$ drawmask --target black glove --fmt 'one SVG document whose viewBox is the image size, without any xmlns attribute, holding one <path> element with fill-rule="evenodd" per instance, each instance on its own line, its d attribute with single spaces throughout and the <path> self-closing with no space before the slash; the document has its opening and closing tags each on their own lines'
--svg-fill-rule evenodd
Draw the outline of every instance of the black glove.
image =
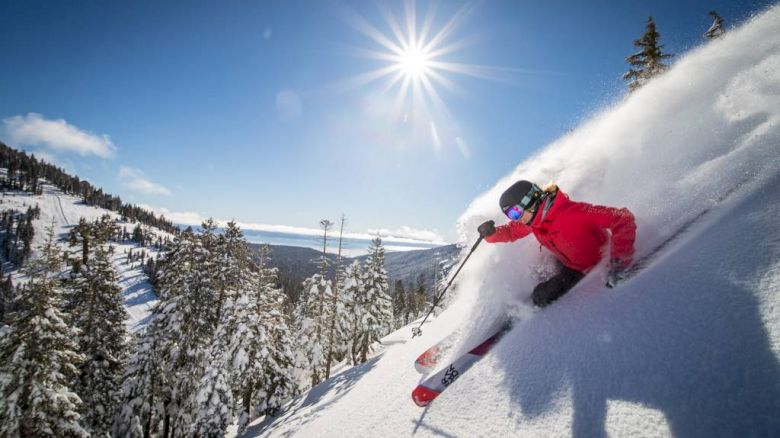
<svg viewBox="0 0 780 438">
<path fill-rule="evenodd" d="M 496 232 L 495 223 L 492 219 L 483 223 L 478 227 L 478 231 L 480 235 L 484 238 L 489 236 L 495 233 Z"/>
</svg>

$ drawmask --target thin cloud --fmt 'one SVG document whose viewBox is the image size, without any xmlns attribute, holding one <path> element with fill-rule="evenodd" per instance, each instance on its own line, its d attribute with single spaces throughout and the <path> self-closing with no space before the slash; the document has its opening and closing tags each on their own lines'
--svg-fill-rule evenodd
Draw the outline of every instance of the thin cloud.
<svg viewBox="0 0 780 438">
<path fill-rule="evenodd" d="M 119 172 L 119 178 L 123 185 L 137 192 L 154 195 L 171 195 L 171 191 L 167 188 L 148 179 L 142 170 L 125 166 L 121 166 Z"/>
<path fill-rule="evenodd" d="M 167 219 L 176 224 L 185 225 L 199 225 L 207 219 L 200 214 L 195 212 L 175 212 L 165 208 L 152 206 L 144 204 L 136 204 L 142 208 L 164 216 Z"/>
<path fill-rule="evenodd" d="M 408 239 L 416 241 L 420 241 L 438 244 L 442 244 L 446 243 L 437 230 L 433 230 L 415 229 L 408 226 L 403 226 L 395 230 L 383 229 L 371 229 L 367 232 L 372 235 L 380 235 L 383 239 L 400 241 Z"/>
<path fill-rule="evenodd" d="M 51 120 L 38 113 L 29 113 L 24 116 L 18 115 L 3 120 L 4 130 L 10 142 L 18 145 L 44 147 L 54 152 L 74 152 L 83 156 L 90 155 L 95 155 L 102 158 L 109 158 L 114 156 L 117 149 L 108 135 L 88 132 L 68 123 L 63 119 Z"/>
<path fill-rule="evenodd" d="M 345 232 L 343 237 L 351 239 L 371 240 L 378 235 L 387 243 L 424 244 L 443 245 L 448 244 L 436 230 L 419 230 L 407 226 L 403 226 L 397 230 L 381 229 L 370 229 L 363 233 Z M 295 234 L 311 236 L 322 236 L 322 230 L 317 228 L 298 227 L 294 226 L 250 223 L 235 221 L 238 226 L 243 230 Z M 208 218 L 200 213 L 192 212 L 176 212 L 169 209 L 140 204 L 139 206 L 164 216 L 176 224 L 187 225 L 200 225 Z M 229 221 L 215 218 L 215 222 L 221 227 L 226 226 Z"/>
</svg>

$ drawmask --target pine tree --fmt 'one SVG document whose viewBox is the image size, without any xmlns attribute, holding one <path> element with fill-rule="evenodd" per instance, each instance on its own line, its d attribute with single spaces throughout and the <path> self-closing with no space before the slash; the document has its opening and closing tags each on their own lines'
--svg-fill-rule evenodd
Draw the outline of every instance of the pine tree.
<svg viewBox="0 0 780 438">
<path fill-rule="evenodd" d="M 303 293 L 295 313 L 296 319 L 297 357 L 296 362 L 297 366 L 310 376 L 312 386 L 318 384 L 324 376 L 325 354 L 328 348 L 327 330 L 329 326 L 332 297 L 333 292 L 331 282 L 319 274 L 315 274 L 311 277 L 306 279 L 303 284 Z"/>
<path fill-rule="evenodd" d="M 405 288 L 402 279 L 397 279 L 394 285 L 393 302 L 393 311 L 395 323 L 395 328 L 399 328 L 408 324 L 409 322 L 409 313 L 407 309 L 407 300 Z"/>
<path fill-rule="evenodd" d="M 305 374 L 309 374 L 312 387 L 319 383 L 325 375 L 325 370 L 327 363 L 327 354 L 330 347 L 328 334 L 332 317 L 333 287 L 332 282 L 326 279 L 327 269 L 330 265 L 327 255 L 328 232 L 334 223 L 324 218 L 320 223 L 323 233 L 323 250 L 319 260 L 320 272 L 307 279 L 303 282 L 301 296 L 294 312 L 295 328 L 297 344 L 296 365 L 304 375 L 299 380 L 305 379 Z"/>
<path fill-rule="evenodd" d="M 350 345 L 350 352 L 352 364 L 359 364 L 360 348 L 363 344 L 363 338 L 366 334 L 363 322 L 366 318 L 366 294 L 362 267 L 356 259 L 352 264 L 347 267 L 344 274 L 343 292 L 350 297 L 348 312 L 350 316 L 350 326 L 348 338 Z"/>
<path fill-rule="evenodd" d="M 213 312 L 219 307 L 216 280 L 220 278 L 215 260 L 219 255 L 207 249 L 216 247 L 216 238 L 213 233 L 214 227 L 204 227 L 204 233 L 197 236 L 186 230 L 178 236 L 161 265 L 159 296 L 160 300 L 153 310 L 151 320 L 144 335 L 142 349 L 132 360 L 130 366 L 124 389 L 125 400 L 131 409 L 124 409 L 118 421 L 117 430 L 132 428 L 136 417 L 146 432 L 159 431 L 164 435 L 187 431 L 194 420 L 194 413 L 188 409 L 198 392 L 198 387 L 208 365 L 208 350 L 215 328 Z"/>
<path fill-rule="evenodd" d="M 223 304 L 220 300 L 224 297 L 223 278 L 219 261 L 225 255 L 220 250 L 218 239 L 215 233 L 216 225 L 210 220 L 202 225 L 203 230 L 182 254 L 186 258 L 182 261 L 190 267 L 183 272 L 179 271 L 179 278 L 163 276 L 162 289 L 170 288 L 171 295 L 176 295 L 171 301 L 171 314 L 173 318 L 166 328 L 163 336 L 169 340 L 163 343 L 166 371 L 170 377 L 170 405 L 165 414 L 170 415 L 173 431 L 187 431 L 194 420 L 194 412 L 186 408 L 193 403 L 192 398 L 197 396 L 201 379 L 208 365 L 208 352 L 219 319 L 218 314 Z M 170 267 L 177 262 L 171 262 Z"/>
<path fill-rule="evenodd" d="M 278 269 L 270 267 L 269 247 L 264 245 L 260 253 L 261 257 L 258 266 L 258 275 L 254 309 L 258 320 L 262 321 L 269 340 L 268 352 L 263 363 L 263 379 L 253 383 L 247 380 L 244 386 L 248 388 L 254 388 L 255 394 L 246 393 L 243 401 L 245 410 L 250 407 L 257 413 L 264 412 L 268 413 L 278 408 L 290 396 L 295 394 L 298 389 L 294 381 L 294 358 L 291 348 L 292 343 L 289 319 L 284 312 L 286 298 L 284 292 L 277 287 L 278 275 Z M 262 352 L 263 348 L 259 342 L 255 341 L 253 349 Z M 252 395 L 250 400 L 246 395 Z"/>
<path fill-rule="evenodd" d="M 639 39 L 634 41 L 634 46 L 640 48 L 639 51 L 626 58 L 626 60 L 632 68 L 623 75 L 623 79 L 629 81 L 629 91 L 633 92 L 645 84 L 652 78 L 662 73 L 668 69 L 668 65 L 662 61 L 674 55 L 662 53 L 663 46 L 659 42 L 661 35 L 657 31 L 653 18 L 649 17 L 647 22 L 645 34 Z"/>
<path fill-rule="evenodd" d="M 365 272 L 365 286 L 366 300 L 363 327 L 365 334 L 362 338 L 362 344 L 360 350 L 360 361 L 365 363 L 372 343 L 378 342 L 383 335 L 387 334 L 392 327 L 393 316 L 392 311 L 392 301 L 388 294 L 389 288 L 384 258 L 385 251 L 380 237 L 376 237 L 372 242 L 369 248 L 370 258 L 366 261 Z"/>
<path fill-rule="evenodd" d="M 28 281 L 16 295 L 15 314 L 11 316 L 9 332 L 0 339 L 0 432 L 0 436 L 89 436 L 81 424 L 80 408 L 82 400 L 71 390 L 70 383 L 78 374 L 78 367 L 84 358 L 78 352 L 77 337 L 79 332 L 65 324 L 66 315 L 59 310 L 62 290 L 58 280 L 61 260 L 60 253 L 54 242 L 53 225 L 47 229 L 47 240 L 40 249 L 40 258 L 32 260 L 25 271 Z"/>
<path fill-rule="evenodd" d="M 260 254 L 260 262 L 256 273 L 252 273 L 249 268 L 250 262 L 248 249 L 241 233 L 237 231 L 233 250 L 227 258 L 230 265 L 247 267 L 236 279 L 229 292 L 216 333 L 211 344 L 209 365 L 202 381 L 195 405 L 190 409 L 197 413 L 192 435 L 221 435 L 232 417 L 233 411 L 225 408 L 233 406 L 236 396 L 242 407 L 240 426 L 245 425 L 251 415 L 276 407 L 294 391 L 292 369 L 293 357 L 289 348 L 291 339 L 287 327 L 288 323 L 282 312 L 283 293 L 274 287 L 276 271 L 268 267 L 268 248 L 264 247 Z"/>
<path fill-rule="evenodd" d="M 343 357 L 346 352 L 348 334 L 350 326 L 350 317 L 347 310 L 350 306 L 350 295 L 343 290 L 343 275 L 341 263 L 342 261 L 341 255 L 343 238 L 343 233 L 346 219 L 343 214 L 340 221 L 339 247 L 338 251 L 335 277 L 335 286 L 333 289 L 333 295 L 329 313 L 330 318 L 328 332 L 328 347 L 326 356 L 325 371 L 325 379 L 330 378 L 331 367 L 333 362 L 339 357 Z"/>
<path fill-rule="evenodd" d="M 724 23 L 723 18 L 718 15 L 716 11 L 710 11 L 709 14 L 713 19 L 713 22 L 709 29 L 702 35 L 709 40 L 715 39 L 721 36 L 725 33 L 723 26 Z"/>
<path fill-rule="evenodd" d="M 110 434 L 114 416 L 119 406 L 121 382 L 127 360 L 127 331 L 125 325 L 127 316 L 120 293 L 122 289 L 117 286 L 117 275 L 104 250 L 99 246 L 73 287 L 83 296 L 84 307 L 74 310 L 72 325 L 80 330 L 79 342 L 81 352 L 86 357 L 80 368 L 81 373 L 76 385 L 76 390 L 86 407 L 84 421 L 85 428 L 94 436 L 106 436 Z"/>
<path fill-rule="evenodd" d="M 193 421 L 189 424 L 182 424 L 180 430 L 185 431 L 187 436 L 223 436 L 232 416 L 233 397 L 229 383 L 228 364 L 224 362 L 224 356 L 215 352 L 210 358 L 210 362 L 203 375 L 195 397 L 189 399 L 185 407 Z"/>
<path fill-rule="evenodd" d="M 14 290 L 11 278 L 11 274 L 4 274 L 2 263 L 0 263 L 0 328 L 7 324 L 7 317 L 5 316 L 12 312 L 13 308 L 12 304 L 14 300 Z"/>
<path fill-rule="evenodd" d="M 158 321 L 153 318 L 137 339 L 134 350 L 127 367 L 123 380 L 121 398 L 123 402 L 121 410 L 115 419 L 113 430 L 115 436 L 137 438 L 150 436 L 164 414 L 162 403 L 162 388 L 165 384 L 162 360 L 154 338 L 159 331 L 157 327 Z M 158 314 L 160 308 L 155 308 L 153 315 Z"/>
<path fill-rule="evenodd" d="M 407 311 L 409 316 L 409 320 L 412 321 L 420 317 L 427 312 L 431 305 L 430 303 L 426 285 L 426 276 L 422 273 L 418 275 L 415 289 L 411 291 L 407 295 Z"/>
<path fill-rule="evenodd" d="M 90 250 L 90 227 L 85 218 L 81 217 L 79 221 L 78 225 L 72 228 L 69 233 L 68 238 L 69 244 L 72 246 L 80 245 L 82 250 L 82 257 L 80 261 L 80 265 L 85 265 L 88 263 Z M 78 265 L 74 265 L 74 271 L 78 272 Z"/>
</svg>

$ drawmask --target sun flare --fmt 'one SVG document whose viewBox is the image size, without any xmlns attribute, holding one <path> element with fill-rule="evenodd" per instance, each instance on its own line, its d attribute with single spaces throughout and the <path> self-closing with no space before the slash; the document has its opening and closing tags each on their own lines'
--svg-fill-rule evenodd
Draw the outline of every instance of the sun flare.
<svg viewBox="0 0 780 438">
<path fill-rule="evenodd" d="M 442 91 L 462 95 L 463 91 L 453 79 L 455 75 L 468 76 L 483 79 L 497 79 L 497 68 L 451 61 L 464 49 L 471 45 L 475 39 L 473 35 L 469 37 L 458 36 L 457 28 L 471 12 L 472 5 L 462 7 L 448 19 L 440 21 L 435 18 L 436 3 L 432 3 L 424 18 L 418 21 L 416 3 L 412 0 L 408 0 L 404 3 L 404 15 L 399 19 L 391 12 L 389 3 L 379 3 L 379 8 L 386 25 L 384 32 L 356 13 L 348 17 L 349 24 L 372 41 L 375 47 L 356 49 L 356 55 L 380 62 L 377 68 L 351 78 L 347 84 L 350 89 L 376 82 L 384 82 L 384 86 L 377 91 L 393 100 L 385 111 L 385 120 L 397 120 L 410 126 L 411 131 L 428 137 L 424 140 L 438 150 L 447 145 L 454 145 L 463 142 L 461 132 L 447 107 Z"/>
<path fill-rule="evenodd" d="M 398 67 L 407 79 L 421 79 L 427 76 L 431 69 L 431 58 L 430 53 L 419 47 L 412 47 L 403 51 L 398 58 Z"/>
</svg>

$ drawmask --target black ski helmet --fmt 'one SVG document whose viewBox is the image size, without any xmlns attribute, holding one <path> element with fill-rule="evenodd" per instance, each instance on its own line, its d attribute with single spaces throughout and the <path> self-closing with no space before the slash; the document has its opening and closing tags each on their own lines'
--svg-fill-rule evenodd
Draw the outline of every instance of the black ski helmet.
<svg viewBox="0 0 780 438">
<path fill-rule="evenodd" d="M 521 180 L 514 183 L 514 184 L 504 191 L 500 198 L 499 203 L 501 210 L 505 211 L 509 208 L 521 203 L 526 205 L 524 209 L 532 208 L 538 203 L 542 196 L 543 192 L 537 185 L 525 180 Z M 529 198 L 524 202 L 525 197 Z"/>
</svg>

